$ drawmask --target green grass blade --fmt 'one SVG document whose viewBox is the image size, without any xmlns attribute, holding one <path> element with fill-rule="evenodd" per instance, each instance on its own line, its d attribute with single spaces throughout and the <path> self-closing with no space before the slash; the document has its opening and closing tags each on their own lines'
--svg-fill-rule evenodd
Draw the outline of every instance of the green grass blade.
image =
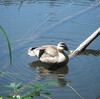
<svg viewBox="0 0 100 99">
<path fill-rule="evenodd" d="M 66 85 L 71 88 L 81 99 L 84 99 L 73 87 L 68 84 Z"/>
<path fill-rule="evenodd" d="M 10 58 L 10 65 L 12 65 L 12 57 L 11 50 L 10 43 L 5 31 L 4 30 L 1 26 L 0 27 L 6 38 L 8 45 Z"/>
</svg>

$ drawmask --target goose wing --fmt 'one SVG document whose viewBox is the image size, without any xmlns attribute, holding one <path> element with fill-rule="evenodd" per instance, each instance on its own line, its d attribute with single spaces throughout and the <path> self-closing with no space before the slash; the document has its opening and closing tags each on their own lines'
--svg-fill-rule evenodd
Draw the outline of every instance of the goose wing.
<svg viewBox="0 0 100 99">
<path fill-rule="evenodd" d="M 33 56 L 37 56 L 39 58 L 42 56 L 45 50 L 45 48 L 41 47 L 31 47 L 30 49 L 29 47 L 28 54 L 28 55 Z"/>
<path fill-rule="evenodd" d="M 42 62 L 49 63 L 56 63 L 58 59 L 58 51 L 56 46 L 51 45 L 46 45 L 46 46 L 31 48 L 29 49 L 28 54 L 31 56 L 35 56 L 39 58 Z"/>
<path fill-rule="evenodd" d="M 48 46 L 43 46 L 44 50 L 45 48 L 44 54 L 48 56 L 49 57 L 53 57 L 58 56 L 58 54 L 57 47 L 52 45 L 46 45 Z"/>
<path fill-rule="evenodd" d="M 52 45 L 48 46 L 42 46 L 45 48 L 44 52 L 41 56 L 40 59 L 42 62 L 49 63 L 57 63 L 58 61 L 58 56 L 59 58 L 57 48 L 56 46 L 50 46 Z"/>
<path fill-rule="evenodd" d="M 37 56 L 39 58 L 43 55 L 45 57 L 53 57 L 58 56 L 58 54 L 57 47 L 52 45 L 47 45 L 45 46 L 39 47 L 34 49 L 33 52 L 34 50 L 35 56 Z"/>
</svg>

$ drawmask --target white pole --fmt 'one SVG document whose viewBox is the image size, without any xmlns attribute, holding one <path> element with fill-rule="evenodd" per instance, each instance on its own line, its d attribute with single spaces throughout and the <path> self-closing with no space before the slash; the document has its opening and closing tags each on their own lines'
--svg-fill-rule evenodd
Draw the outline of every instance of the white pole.
<svg viewBox="0 0 100 99">
<path fill-rule="evenodd" d="M 83 42 L 73 51 L 74 52 L 70 54 L 69 57 L 69 58 L 73 57 L 73 56 L 78 54 L 79 53 L 83 50 L 86 49 L 87 46 L 95 39 L 100 35 L 100 28 L 99 28 L 91 35 Z"/>
</svg>

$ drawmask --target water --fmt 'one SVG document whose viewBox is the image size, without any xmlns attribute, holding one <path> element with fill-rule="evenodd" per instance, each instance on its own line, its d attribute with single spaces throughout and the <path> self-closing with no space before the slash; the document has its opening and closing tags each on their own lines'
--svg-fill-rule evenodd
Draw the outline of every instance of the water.
<svg viewBox="0 0 100 99">
<path fill-rule="evenodd" d="M 55 67 L 46 66 L 40 62 L 37 62 L 37 58 L 35 57 L 30 57 L 27 55 L 27 51 L 29 47 L 34 46 L 40 46 L 49 44 L 53 44 L 56 45 L 61 41 L 66 43 L 70 49 L 75 50 L 81 42 L 82 42 L 89 36 L 98 28 L 100 27 L 100 5 L 98 4 L 99 0 L 80 0 L 82 1 L 76 0 L 43 0 L 45 1 L 39 0 L 5 0 L 1 0 L 0 3 L 0 25 L 3 27 L 7 34 L 10 41 L 12 52 L 12 57 L 13 59 L 12 64 L 12 68 L 10 68 L 9 61 L 9 54 L 6 39 L 1 30 L 0 31 L 0 70 L 4 72 L 8 72 L 8 74 L 12 76 L 12 77 L 5 75 L 0 79 L 0 86 L 10 85 L 8 84 L 11 82 L 22 82 L 22 84 L 26 84 L 32 81 L 36 81 L 42 83 L 53 81 L 57 81 L 59 85 L 51 87 L 50 87 L 43 91 L 51 93 L 51 98 L 54 99 L 80 99 L 80 97 L 70 88 L 66 85 L 68 84 L 74 88 L 84 99 L 100 99 L 100 77 L 99 73 L 100 67 L 100 37 L 96 38 L 88 47 L 86 51 L 80 55 L 75 57 L 69 61 L 69 63 L 65 66 L 57 68 Z M 2 87 L 0 87 L 0 91 L 4 91 L 8 89 Z M 35 98 L 38 99 L 45 99 L 42 97 L 38 97 L 40 98 Z M 0 96 L 6 95 L 6 93 L 2 94 L 0 94 Z M 0 71 L 0 75 L 2 74 Z"/>
</svg>

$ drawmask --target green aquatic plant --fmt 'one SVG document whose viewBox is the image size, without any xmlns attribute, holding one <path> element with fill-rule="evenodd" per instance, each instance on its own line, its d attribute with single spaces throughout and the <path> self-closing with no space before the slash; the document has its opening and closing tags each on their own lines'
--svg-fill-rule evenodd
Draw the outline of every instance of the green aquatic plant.
<svg viewBox="0 0 100 99">
<path fill-rule="evenodd" d="M 1 93 L 9 93 L 9 95 L 8 96 L 0 97 L 0 99 L 6 99 L 4 98 L 9 99 L 33 99 L 33 97 L 40 97 L 40 96 L 50 99 L 52 99 L 48 96 L 46 95 L 51 95 L 51 94 L 47 92 L 45 93 L 41 93 L 41 91 L 42 91 L 48 87 L 52 85 L 56 85 L 58 83 L 54 82 L 51 82 L 43 84 L 41 84 L 37 82 L 34 83 L 32 82 L 26 85 L 23 85 L 22 87 L 22 83 L 18 83 L 16 84 L 15 82 L 11 82 L 13 83 L 9 83 L 11 84 L 7 86 L 3 86 L 10 89 L 8 91 L 0 92 Z M 84 99 L 71 85 L 67 84 L 67 86 L 73 90 L 81 99 Z"/>
<path fill-rule="evenodd" d="M 73 90 L 81 99 L 85 99 L 72 87 L 71 85 L 67 84 L 67 86 Z"/>
<path fill-rule="evenodd" d="M 41 95 L 41 91 L 52 85 L 53 85 L 57 84 L 55 82 L 51 82 L 43 84 L 37 83 L 39 82 L 33 83 L 31 83 L 25 86 L 25 84 L 23 87 L 21 83 L 16 84 L 15 82 L 11 82 L 13 83 L 9 83 L 11 84 L 7 86 L 3 86 L 10 89 L 8 91 L 0 92 L 1 93 L 9 93 L 9 95 L 8 96 L 0 97 L 0 99 L 6 99 L 4 98 L 9 99 L 33 99 L 33 97 L 37 97 L 40 96 L 50 99 L 52 99 L 46 95 L 50 95 L 52 94 L 45 92 L 47 93 L 42 93 Z M 26 92 L 23 92 L 24 91 Z"/>
<path fill-rule="evenodd" d="M 7 41 L 9 50 L 10 60 L 10 65 L 12 65 L 12 57 L 10 44 L 9 40 L 6 33 L 2 27 L 0 25 L 0 28 L 5 36 Z"/>
<path fill-rule="evenodd" d="M 20 87 L 21 83 L 16 84 L 15 82 L 11 83 L 9 84 L 11 85 L 5 86 L 4 87 L 11 89 L 3 92 L 0 92 L 1 93 L 7 93 L 12 94 L 7 96 L 1 97 L 0 98 L 3 99 L 3 98 L 6 99 L 4 98 L 9 99 L 16 99 L 14 98 L 21 99 L 17 97 L 21 97 L 18 95 L 19 90 L 20 92 L 21 86 Z"/>
</svg>

